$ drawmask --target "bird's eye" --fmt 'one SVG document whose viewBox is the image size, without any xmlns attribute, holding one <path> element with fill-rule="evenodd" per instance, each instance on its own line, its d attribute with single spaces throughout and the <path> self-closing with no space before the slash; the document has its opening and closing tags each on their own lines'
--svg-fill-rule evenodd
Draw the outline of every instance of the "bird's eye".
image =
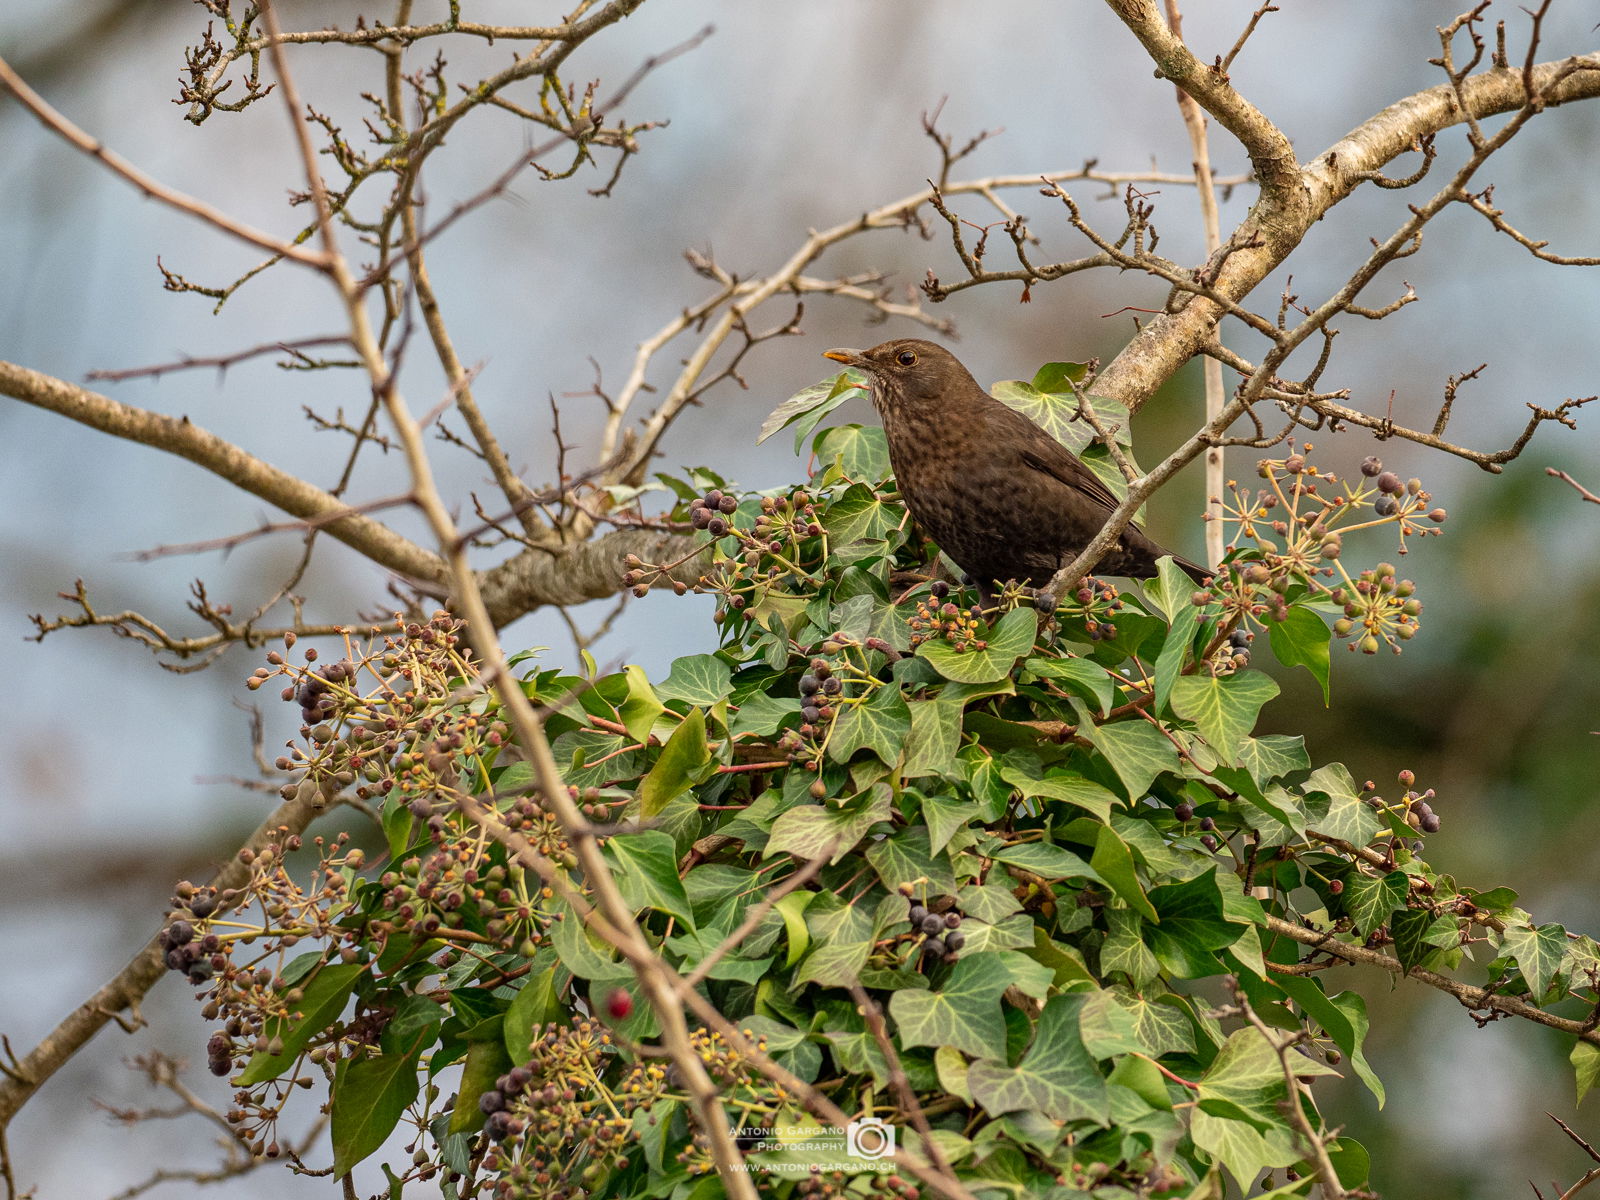
<svg viewBox="0 0 1600 1200">
<path fill-rule="evenodd" d="M 901 366 L 908 367 L 913 365 L 919 360 L 917 355 L 913 350 L 906 349 L 899 352 L 896 356 L 896 360 Z"/>
</svg>

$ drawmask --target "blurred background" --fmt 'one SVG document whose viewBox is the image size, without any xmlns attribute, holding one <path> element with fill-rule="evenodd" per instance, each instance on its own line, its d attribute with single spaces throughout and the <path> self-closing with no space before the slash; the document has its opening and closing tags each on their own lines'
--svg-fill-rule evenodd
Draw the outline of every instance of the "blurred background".
<svg viewBox="0 0 1600 1200">
<path fill-rule="evenodd" d="M 919 118 L 943 102 L 942 125 L 958 139 L 998 128 L 955 177 L 1071 169 L 1188 171 L 1191 155 L 1170 86 L 1104 7 L 1015 0 L 974 7 L 945 0 L 810 0 L 805 5 L 656 1 L 577 51 L 566 78 L 619 83 L 644 60 L 715 24 L 706 44 L 647 76 L 621 111 L 631 121 L 661 119 L 609 199 L 589 196 L 603 172 L 545 184 L 530 175 L 433 244 L 430 268 L 462 358 L 482 367 L 474 389 L 517 467 L 536 486 L 550 475 L 552 395 L 579 465 L 599 426 L 594 380 L 618 387 L 637 343 L 708 292 L 680 255 L 693 247 L 745 278 L 775 269 L 805 235 L 917 190 L 939 165 Z M 0 1030 L 22 1054 L 153 933 L 175 879 L 206 874 L 264 814 L 267 799 L 232 780 L 253 775 L 243 681 L 259 660 L 239 649 L 202 674 L 176 675 L 107 630 L 63 631 L 35 645 L 28 616 L 69 610 L 56 596 L 81 576 L 101 611 L 138 610 L 175 632 L 200 632 L 185 604 L 192 579 L 244 612 L 277 589 L 298 555 L 297 539 L 255 540 L 233 553 L 134 561 L 138 550 L 241 532 L 278 515 L 189 464 L 0 399 L 0 478 L 12 500 L 0 513 L 0 670 L 11 700 L 0 735 Z M 1556 465 L 1600 491 L 1599 410 L 1576 432 L 1548 425 L 1503 475 L 1363 432 L 1316 438 L 1315 463 L 1343 473 L 1370 452 L 1427 484 L 1451 521 L 1401 562 L 1427 605 L 1423 632 L 1399 658 L 1338 654 L 1329 710 L 1311 680 L 1260 657 L 1286 690 L 1268 722 L 1387 788 L 1402 767 L 1436 790 L 1445 833 L 1428 844 L 1435 865 L 1474 887 L 1513 886 L 1537 918 L 1595 932 L 1600 790 L 1600 511 L 1544 470 Z M 155 261 L 211 286 L 231 281 L 260 256 L 146 199 L 39 127 L 7 96 L 0 104 L 7 179 L 0 195 L 0 356 L 65 378 L 339 330 L 331 294 L 307 272 L 280 267 L 250 282 L 215 316 L 210 299 L 164 293 Z M 1485 450 L 1510 444 L 1528 409 L 1597 391 L 1600 272 L 1542 264 L 1464 209 L 1434 222 L 1419 253 L 1387 271 L 1364 299 L 1379 306 L 1413 284 L 1422 300 L 1378 325 L 1347 319 L 1323 386 L 1352 388 L 1351 404 L 1429 428 L 1448 375 L 1489 364 L 1455 404 L 1454 439 Z M 1519 1021 L 1478 1028 L 1454 1000 L 1425 988 L 1349 973 L 1374 1012 L 1368 1055 L 1390 1089 L 1384 1112 L 1355 1085 L 1332 1088 L 1330 1118 L 1369 1146 L 1383 1195 L 1496 1199 L 1576 1177 L 1589 1165 L 1543 1114 L 1600 1139 L 1593 1102 L 1575 1111 L 1567 1039 Z M 159 179 L 260 227 L 286 234 L 304 215 L 285 203 L 302 182 L 277 98 L 193 127 L 172 100 L 207 13 L 169 0 L 9 0 L 0 10 L 0 52 L 63 113 Z M 214 1132 L 196 1118 L 123 1127 L 100 1107 L 166 1106 L 123 1061 L 156 1048 L 195 1063 L 187 1083 L 224 1107 L 228 1089 L 203 1072 L 205 1030 L 187 990 L 169 978 L 148 999 L 150 1027 L 131 1039 L 112 1027 L 47 1085 L 11 1129 L 20 1177 L 43 1197 L 113 1195 L 158 1167 L 208 1169 Z M 1233 65 L 1232 80 L 1311 157 L 1389 102 L 1439 82 L 1437 33 L 1461 0 L 1351 0 L 1272 13 Z M 347 449 L 341 435 L 313 432 L 300 407 L 360 414 L 367 398 L 355 374 L 284 372 L 266 360 L 98 387 L 125 403 L 188 417 L 271 462 L 330 485 Z M 794 481 L 804 471 L 785 436 L 754 446 L 761 418 L 789 394 L 831 373 L 822 349 L 918 332 L 908 321 L 869 327 L 859 306 L 820 297 L 807 304 L 803 336 L 770 343 L 668 436 L 662 466 L 706 464 L 752 488 Z M 1163 291 L 1145 279 L 1095 272 L 1033 289 L 975 288 L 934 309 L 959 325 L 955 348 L 981 382 L 1030 376 L 1043 361 L 1113 356 Z M 1547 112 L 1480 176 L 1517 226 L 1564 254 L 1600 254 L 1600 103 Z M 1406 193 L 1365 189 L 1330 215 L 1255 302 L 1269 312 L 1285 284 L 1314 305 L 1462 159 L 1464 135 L 1443 134 L 1438 179 Z M 595 655 L 656 670 L 711 643 L 710 608 L 698 599 L 656 594 L 630 605 Z M 424 179 L 434 219 L 487 184 L 533 140 L 511 116 L 481 112 L 458 127 Z M 368 51 L 307 47 L 292 54 L 304 98 L 356 135 L 365 112 L 355 92 L 381 89 L 380 58 Z M 845 243 L 815 274 L 880 268 L 909 288 L 931 268 L 948 283 L 961 275 L 947 238 L 884 230 Z M 310 619 L 340 620 L 381 603 L 382 573 L 328 541 L 301 589 Z M 1192 365 L 1139 417 L 1136 444 L 1148 464 L 1193 428 L 1201 409 L 1200 370 Z M 1198 464 L 1150 505 L 1155 535 L 1197 557 L 1203 548 Z M 1182 264 L 1204 256 L 1192 191 L 1166 186 L 1155 197 L 1161 251 Z M 1186 14 L 1185 35 L 1203 60 L 1227 52 L 1255 5 L 1209 0 Z M 1053 203 L 1024 188 L 1010 197 L 1046 241 L 1035 262 L 1085 254 Z M 1556 0 L 1540 59 L 1593 50 L 1593 6 Z M 554 612 L 540 612 L 506 630 L 507 647 L 546 645 L 549 662 L 573 661 L 570 634 Z M 230 1196 L 327 1196 L 330 1183 L 268 1169 L 225 1184 Z M 503 67 L 513 49 L 462 40 L 443 44 L 452 80 Z M 435 460 L 449 498 L 487 485 L 479 463 L 440 443 Z M 285 26 L 352 25 L 356 4 L 283 0 Z M 351 494 L 361 500 L 401 490 L 402 463 L 370 454 Z M 431 408 L 444 392 L 417 344 L 404 385 L 415 410 Z M 1120 230 L 1120 205 L 1085 183 L 1072 188 L 1102 230 Z M 557 19 L 507 1 L 463 6 L 483 22 Z M 1245 157 L 1212 126 L 1218 175 L 1242 173 Z M 265 709 L 268 755 L 298 723 L 274 704 Z M 1528 19 L 1510 4 L 1495 7 L 1520 61 Z M 1224 232 L 1243 217 L 1253 192 L 1239 187 L 1223 205 Z M 665 383 L 689 342 L 661 354 L 652 379 Z M 1362 563 L 1392 556 L 1392 545 L 1353 544 Z M 1234 450 L 1229 472 L 1250 479 L 1254 455 Z M 792 310 L 773 303 L 756 324 L 779 325 Z M 199 1194 L 179 1181 L 157 1194 Z"/>
</svg>

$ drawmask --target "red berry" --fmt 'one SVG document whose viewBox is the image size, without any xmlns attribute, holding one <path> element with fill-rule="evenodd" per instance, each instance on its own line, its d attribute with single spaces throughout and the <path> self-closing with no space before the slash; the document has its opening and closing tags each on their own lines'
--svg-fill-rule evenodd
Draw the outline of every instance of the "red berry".
<svg viewBox="0 0 1600 1200">
<path fill-rule="evenodd" d="M 631 1013 L 633 1009 L 633 997 L 625 988 L 617 987 L 610 992 L 606 999 L 606 1008 L 609 1015 L 613 1020 L 620 1021 L 626 1019 Z"/>
</svg>

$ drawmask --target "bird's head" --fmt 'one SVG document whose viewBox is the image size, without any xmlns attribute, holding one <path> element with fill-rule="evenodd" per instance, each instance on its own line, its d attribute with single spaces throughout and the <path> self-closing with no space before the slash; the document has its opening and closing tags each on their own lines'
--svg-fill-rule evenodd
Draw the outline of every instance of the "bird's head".
<svg viewBox="0 0 1600 1200">
<path fill-rule="evenodd" d="M 881 413 L 931 406 L 962 394 L 964 389 L 978 386 L 964 366 L 947 350 L 933 343 L 918 339 L 895 339 L 864 350 L 838 348 L 826 351 L 824 357 L 861 370 L 869 379 L 872 401 Z"/>
</svg>

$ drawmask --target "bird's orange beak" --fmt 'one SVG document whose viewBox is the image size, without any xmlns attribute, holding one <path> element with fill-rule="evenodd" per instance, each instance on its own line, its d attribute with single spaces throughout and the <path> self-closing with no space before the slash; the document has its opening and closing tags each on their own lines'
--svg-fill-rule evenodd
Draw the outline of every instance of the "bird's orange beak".
<svg viewBox="0 0 1600 1200">
<path fill-rule="evenodd" d="M 864 369 L 865 365 L 864 355 L 859 350 L 844 348 L 834 348 L 824 352 L 823 357 L 851 366 Z"/>
</svg>

